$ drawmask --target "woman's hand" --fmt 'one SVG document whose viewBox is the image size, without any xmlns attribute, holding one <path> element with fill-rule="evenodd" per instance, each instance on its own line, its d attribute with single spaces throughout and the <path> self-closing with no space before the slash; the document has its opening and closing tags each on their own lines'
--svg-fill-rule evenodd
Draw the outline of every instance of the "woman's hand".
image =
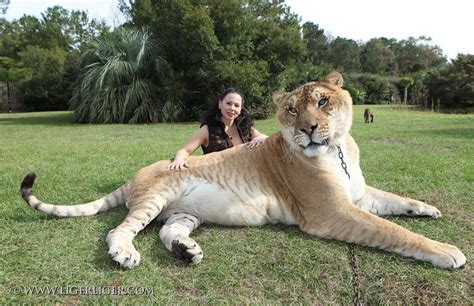
<svg viewBox="0 0 474 306">
<path fill-rule="evenodd" d="M 166 167 L 167 170 L 181 171 L 185 170 L 189 167 L 185 160 L 200 146 L 204 145 L 208 143 L 208 129 L 207 125 L 203 125 L 198 131 L 196 131 L 193 135 L 183 147 L 176 152 L 175 157 Z"/>
<path fill-rule="evenodd" d="M 189 167 L 185 160 L 179 159 L 174 159 L 171 163 L 167 165 L 166 169 L 171 170 L 178 171 L 182 171 L 188 168 L 190 168 Z"/>
<path fill-rule="evenodd" d="M 263 143 L 268 136 L 262 135 L 260 135 L 251 140 L 250 142 L 246 143 L 246 147 L 250 149 L 258 147 L 259 145 Z"/>
</svg>

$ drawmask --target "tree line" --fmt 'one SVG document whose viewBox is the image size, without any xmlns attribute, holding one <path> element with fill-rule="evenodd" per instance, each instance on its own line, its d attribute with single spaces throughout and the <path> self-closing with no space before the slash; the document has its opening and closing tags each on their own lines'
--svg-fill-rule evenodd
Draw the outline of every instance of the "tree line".
<svg viewBox="0 0 474 306">
<path fill-rule="evenodd" d="M 225 87 L 238 86 L 246 93 L 246 106 L 256 118 L 266 118 L 274 112 L 270 94 L 277 90 L 290 91 L 300 84 L 320 78 L 331 70 L 338 70 L 344 75 L 346 87 L 351 93 L 355 103 L 404 103 L 428 108 L 467 109 L 474 107 L 474 55 L 460 54 L 452 62 L 448 62 L 441 49 L 433 43 L 429 37 L 409 38 L 403 40 L 381 37 L 364 42 L 328 35 L 317 23 L 308 22 L 301 25 L 300 18 L 282 1 L 256 0 L 184 0 L 180 1 L 120 0 L 120 8 L 128 21 L 113 31 L 102 22 L 89 18 L 85 12 L 67 10 L 58 6 L 50 8 L 40 18 L 25 16 L 11 22 L 0 17 L 0 81 L 20 87 L 28 110 L 46 110 L 73 109 L 76 122 L 111 123 L 161 122 L 197 119 L 205 109 L 215 102 L 218 94 Z"/>
</svg>

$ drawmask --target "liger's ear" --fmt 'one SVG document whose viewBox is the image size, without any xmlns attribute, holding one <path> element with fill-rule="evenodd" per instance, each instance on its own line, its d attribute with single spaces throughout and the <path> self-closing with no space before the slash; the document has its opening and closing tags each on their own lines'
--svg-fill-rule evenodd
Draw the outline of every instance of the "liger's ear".
<svg viewBox="0 0 474 306">
<path fill-rule="evenodd" d="M 324 82 L 331 83 L 329 84 L 335 85 L 341 88 L 343 87 L 343 79 L 342 75 L 338 72 L 336 71 L 332 71 L 324 78 Z"/>
<path fill-rule="evenodd" d="M 282 100 L 286 94 L 285 92 L 279 91 L 274 93 L 273 94 L 273 100 L 274 104 L 279 105 Z"/>
</svg>

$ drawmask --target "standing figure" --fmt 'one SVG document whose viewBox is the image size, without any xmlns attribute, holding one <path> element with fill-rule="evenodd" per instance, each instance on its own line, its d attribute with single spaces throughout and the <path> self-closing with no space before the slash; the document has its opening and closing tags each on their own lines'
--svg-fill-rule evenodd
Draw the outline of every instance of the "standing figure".
<svg viewBox="0 0 474 306">
<path fill-rule="evenodd" d="M 369 108 L 366 108 L 364 112 L 364 122 L 367 123 L 373 123 L 374 116 L 372 112 L 371 112 Z"/>
</svg>

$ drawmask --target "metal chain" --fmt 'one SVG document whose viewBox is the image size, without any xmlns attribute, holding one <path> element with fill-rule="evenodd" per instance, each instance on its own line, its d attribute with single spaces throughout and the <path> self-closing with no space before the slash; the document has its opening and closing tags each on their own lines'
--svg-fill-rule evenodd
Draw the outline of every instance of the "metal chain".
<svg viewBox="0 0 474 306">
<path fill-rule="evenodd" d="M 353 305 L 355 306 L 359 306 L 361 305 L 360 298 L 360 271 L 358 261 L 355 252 L 355 246 L 352 244 L 348 244 L 348 247 L 350 264 L 352 272 L 352 279 L 354 295 L 353 298 Z"/>
<path fill-rule="evenodd" d="M 354 294 L 353 301 L 353 306 L 361 306 L 360 297 L 360 271 L 358 261 L 355 252 L 355 245 L 350 243 L 349 242 L 348 247 L 350 264 L 352 272 L 352 281 Z M 350 180 L 350 175 L 347 170 L 347 165 L 344 160 L 342 149 L 337 145 L 338 152 L 338 156 L 341 161 L 341 166 L 345 172 Z"/>
<path fill-rule="evenodd" d="M 338 152 L 338 156 L 341 161 L 341 166 L 345 172 L 349 179 L 350 179 L 350 174 L 349 174 L 347 169 L 347 165 L 344 161 L 343 158 L 343 156 L 344 158 L 343 153 L 340 146 L 337 146 Z"/>
</svg>

